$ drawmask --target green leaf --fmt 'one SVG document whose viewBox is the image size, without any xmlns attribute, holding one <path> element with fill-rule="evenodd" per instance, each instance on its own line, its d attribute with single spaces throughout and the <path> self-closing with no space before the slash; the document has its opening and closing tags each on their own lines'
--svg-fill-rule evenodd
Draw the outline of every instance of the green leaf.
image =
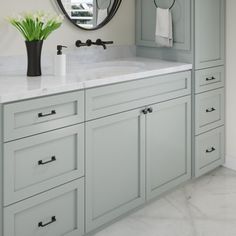
<svg viewBox="0 0 236 236">
<path fill-rule="evenodd" d="M 10 24 L 11 24 L 22 34 L 26 41 L 44 40 L 45 39 L 54 31 L 58 29 L 62 24 L 62 16 L 61 18 L 57 16 L 49 17 L 49 14 L 47 14 L 42 12 L 38 12 L 34 14 L 29 13 L 25 13 L 16 18 L 9 18 L 8 20 Z"/>
</svg>

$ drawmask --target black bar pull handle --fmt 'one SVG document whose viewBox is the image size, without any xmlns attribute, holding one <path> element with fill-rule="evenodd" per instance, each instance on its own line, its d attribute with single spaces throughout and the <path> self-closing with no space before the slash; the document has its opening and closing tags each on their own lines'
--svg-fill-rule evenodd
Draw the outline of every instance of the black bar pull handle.
<svg viewBox="0 0 236 236">
<path fill-rule="evenodd" d="M 206 78 L 206 81 L 210 81 L 215 80 L 217 79 L 213 76 L 210 78 Z"/>
<path fill-rule="evenodd" d="M 56 110 L 52 110 L 51 112 L 46 114 L 40 113 L 38 113 L 38 118 L 46 117 L 49 116 L 56 115 Z"/>
<path fill-rule="evenodd" d="M 44 160 L 39 160 L 38 163 L 38 165 L 45 165 L 50 163 L 56 161 L 56 157 L 54 155 L 53 157 L 52 155 L 51 160 L 44 162 L 42 161 Z"/>
<path fill-rule="evenodd" d="M 206 112 L 209 113 L 216 111 L 217 110 L 213 107 L 214 108 L 206 109 Z"/>
<path fill-rule="evenodd" d="M 39 222 L 38 225 L 38 227 L 42 227 L 43 228 L 55 222 L 56 222 L 56 216 L 52 216 L 54 217 L 51 217 L 51 221 L 47 223 L 44 224 L 43 222 Z"/>
<path fill-rule="evenodd" d="M 211 153 L 215 151 L 216 150 L 213 146 L 211 149 L 207 149 L 206 152 L 207 153 Z"/>
</svg>

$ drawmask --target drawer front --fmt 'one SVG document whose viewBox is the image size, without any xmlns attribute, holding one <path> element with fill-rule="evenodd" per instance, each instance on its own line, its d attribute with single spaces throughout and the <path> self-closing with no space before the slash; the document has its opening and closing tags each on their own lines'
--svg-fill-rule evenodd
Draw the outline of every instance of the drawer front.
<svg viewBox="0 0 236 236">
<path fill-rule="evenodd" d="M 5 206 L 26 198 L 75 179 L 84 176 L 84 124 L 74 126 L 54 131 L 15 141 L 4 144 L 4 171 L 4 183 L 4 204 Z"/>
<path fill-rule="evenodd" d="M 195 109 L 196 109 L 195 113 L 196 117 L 196 125 L 195 123 L 196 134 L 199 134 L 215 128 L 220 126 L 224 124 L 224 89 L 220 89 L 201 94 L 196 96 L 196 105 Z"/>
<path fill-rule="evenodd" d="M 8 207 L 4 208 L 4 235 L 9 236 L 81 236 L 84 232 L 84 180 L 81 179 L 39 195 Z"/>
<path fill-rule="evenodd" d="M 200 70 L 195 72 L 195 93 L 199 93 L 224 87 L 225 81 L 225 72 L 224 67 L 216 67 L 214 68 L 206 69 L 204 70 Z"/>
<path fill-rule="evenodd" d="M 86 90 L 86 120 L 89 120 L 108 115 L 113 114 L 132 109 L 136 108 L 150 104 L 182 96 L 189 95 L 191 92 L 191 71 L 186 71 L 188 72 L 184 72 L 156 77 L 143 79 L 131 82 L 129 82 L 113 85 L 90 89 Z"/>
<path fill-rule="evenodd" d="M 195 161 L 196 159 L 195 165 L 196 171 L 195 169 L 196 177 L 197 177 L 208 172 L 213 169 L 223 164 L 224 162 L 224 158 L 225 154 L 224 149 L 224 138 L 225 136 L 224 127 L 221 127 L 203 134 L 196 137 L 195 142 L 196 149 L 195 152 Z"/>
<path fill-rule="evenodd" d="M 48 97 L 26 101 L 9 104 L 4 106 L 4 141 L 8 141 L 28 136 L 35 134 L 40 133 L 74 124 L 79 123 L 84 121 L 84 92 L 82 91 Z"/>
</svg>

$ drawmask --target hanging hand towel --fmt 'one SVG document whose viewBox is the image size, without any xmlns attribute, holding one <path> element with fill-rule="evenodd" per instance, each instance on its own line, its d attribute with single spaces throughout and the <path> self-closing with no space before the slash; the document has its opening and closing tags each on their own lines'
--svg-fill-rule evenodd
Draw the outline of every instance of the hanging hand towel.
<svg viewBox="0 0 236 236">
<path fill-rule="evenodd" d="M 107 18 L 108 14 L 108 9 L 98 9 L 97 14 L 97 25 L 99 25 Z"/>
<path fill-rule="evenodd" d="M 173 40 L 172 21 L 172 15 L 170 9 L 167 9 L 157 8 L 156 13 L 156 31 L 155 36 L 156 44 L 160 47 L 173 47 Z"/>
</svg>

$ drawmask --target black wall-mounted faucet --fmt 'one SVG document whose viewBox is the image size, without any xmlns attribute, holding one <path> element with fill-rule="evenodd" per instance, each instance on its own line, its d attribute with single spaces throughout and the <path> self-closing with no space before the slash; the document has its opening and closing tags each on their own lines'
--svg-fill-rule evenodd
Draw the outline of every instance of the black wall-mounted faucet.
<svg viewBox="0 0 236 236">
<path fill-rule="evenodd" d="M 77 40 L 75 44 L 77 48 L 78 47 L 81 47 L 85 46 L 89 47 L 93 45 L 101 46 L 105 49 L 103 50 L 107 49 L 107 46 L 106 45 L 112 44 L 115 42 L 111 41 L 102 41 L 101 39 L 97 39 L 96 42 L 91 41 L 93 40 L 88 39 L 84 44 L 81 40 Z"/>
</svg>

